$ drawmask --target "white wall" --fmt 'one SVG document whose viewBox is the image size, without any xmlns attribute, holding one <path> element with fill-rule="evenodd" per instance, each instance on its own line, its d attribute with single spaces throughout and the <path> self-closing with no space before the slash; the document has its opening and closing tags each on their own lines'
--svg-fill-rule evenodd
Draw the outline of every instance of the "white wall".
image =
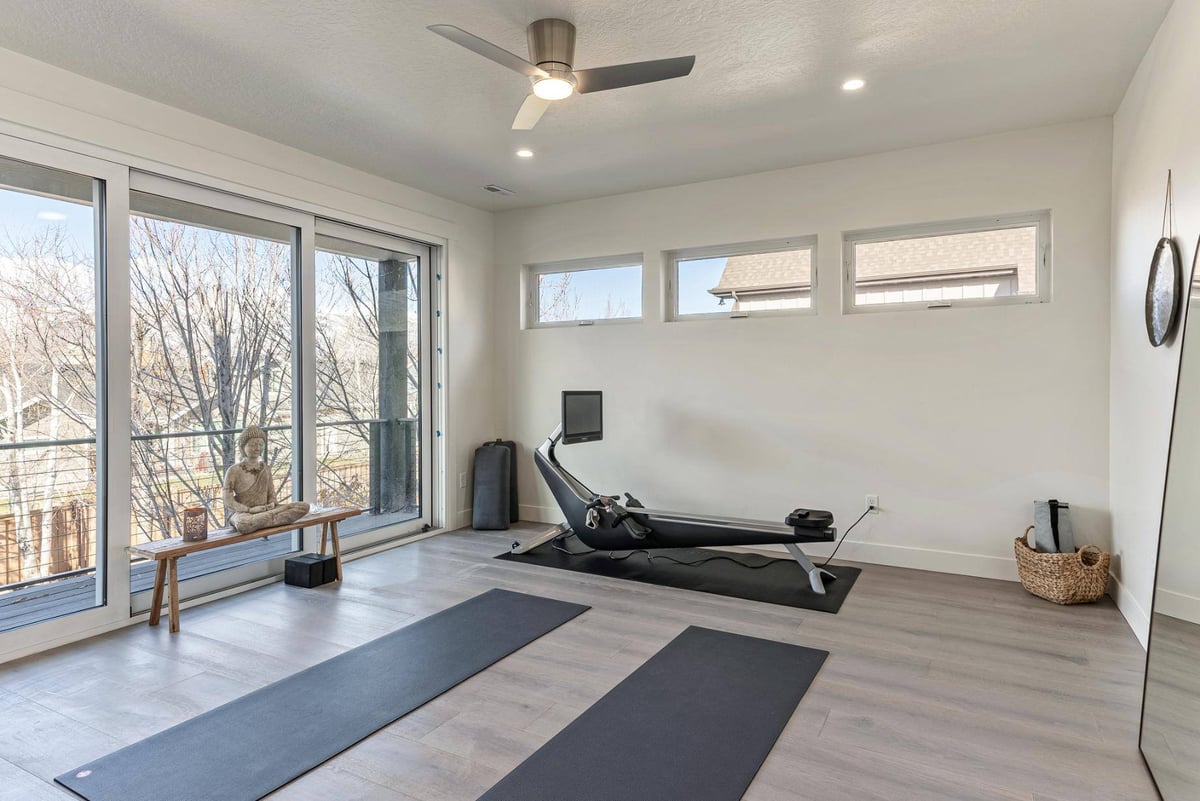
<svg viewBox="0 0 1200 801">
<path fill-rule="evenodd" d="M 444 275 L 448 285 L 448 355 L 446 439 L 447 525 L 452 528 L 469 522 L 469 495 L 458 488 L 457 473 L 468 469 L 474 445 L 493 436 L 494 420 L 489 394 L 493 381 L 491 363 L 493 214 L 368 174 L 141 97 L 0 48 L 0 131 L 93 155 L 120 159 L 123 163 L 298 208 L 380 227 L 426 240 L 445 240 L 448 263 Z"/>
<path fill-rule="evenodd" d="M 1200 0 L 1177 0 L 1144 58 L 1114 119 L 1112 254 L 1110 480 L 1115 573 L 1122 584 L 1118 599 L 1122 610 L 1143 643 L 1147 634 L 1166 458 L 1179 353 L 1178 343 L 1156 349 L 1150 348 L 1144 330 L 1143 311 L 1149 261 L 1161 229 L 1166 173 L 1173 169 L 1177 235 L 1186 271 L 1191 267 L 1200 226 L 1200 109 L 1195 102 L 1200 90 Z"/>
<path fill-rule="evenodd" d="M 801 505 L 833 510 L 844 529 L 864 508 L 864 494 L 880 494 L 883 512 L 864 521 L 841 552 L 848 558 L 1015 579 L 1011 542 L 1031 519 L 1031 501 L 1052 496 L 1071 501 L 1084 540 L 1108 546 L 1108 344 L 1111 123 L 1106 118 L 734 178 L 500 214 L 496 220 L 498 395 L 506 401 L 500 420 L 505 433 L 534 448 L 556 422 L 561 388 L 605 390 L 606 440 L 560 450 L 568 467 L 599 491 L 631 490 L 650 506 L 773 519 Z M 846 315 L 840 314 L 840 236 L 844 230 L 1044 209 L 1053 209 L 1053 300 L 1050 304 Z M 665 249 L 818 234 L 818 316 L 662 323 L 660 270 Z M 522 264 L 631 252 L 645 252 L 644 323 L 592 327 L 519 330 Z M 519 480 L 526 517 L 558 519 L 552 500 L 525 458 Z"/>
</svg>

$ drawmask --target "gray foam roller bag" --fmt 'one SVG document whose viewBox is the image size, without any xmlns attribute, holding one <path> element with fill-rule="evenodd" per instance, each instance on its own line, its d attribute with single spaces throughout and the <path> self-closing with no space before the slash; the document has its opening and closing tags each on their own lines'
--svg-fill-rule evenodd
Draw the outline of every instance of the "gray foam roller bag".
<svg viewBox="0 0 1200 801">
<path fill-rule="evenodd" d="M 510 523 L 510 508 L 511 458 L 509 449 L 488 444 L 475 450 L 472 527 L 478 530 L 507 530 Z"/>
</svg>

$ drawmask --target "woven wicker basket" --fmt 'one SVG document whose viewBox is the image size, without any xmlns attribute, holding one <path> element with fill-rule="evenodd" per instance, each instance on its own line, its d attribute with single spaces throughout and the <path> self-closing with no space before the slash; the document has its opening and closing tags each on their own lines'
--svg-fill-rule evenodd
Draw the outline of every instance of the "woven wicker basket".
<svg viewBox="0 0 1200 801">
<path fill-rule="evenodd" d="M 1102 596 L 1107 586 L 1111 555 L 1094 545 L 1088 545 L 1073 553 L 1040 553 L 1028 544 L 1028 536 L 1034 527 L 1030 526 L 1022 537 L 1015 539 L 1014 548 L 1021 582 L 1030 593 L 1058 604 L 1094 603 Z"/>
</svg>

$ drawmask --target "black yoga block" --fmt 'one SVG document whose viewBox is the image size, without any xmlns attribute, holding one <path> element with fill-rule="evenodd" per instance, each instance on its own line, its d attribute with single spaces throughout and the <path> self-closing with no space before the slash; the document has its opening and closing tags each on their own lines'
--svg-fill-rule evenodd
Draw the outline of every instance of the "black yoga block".
<svg viewBox="0 0 1200 801">
<path fill-rule="evenodd" d="M 336 563 L 333 555 L 304 554 L 285 560 L 285 584 L 304 587 L 315 587 L 336 580 Z"/>
</svg>

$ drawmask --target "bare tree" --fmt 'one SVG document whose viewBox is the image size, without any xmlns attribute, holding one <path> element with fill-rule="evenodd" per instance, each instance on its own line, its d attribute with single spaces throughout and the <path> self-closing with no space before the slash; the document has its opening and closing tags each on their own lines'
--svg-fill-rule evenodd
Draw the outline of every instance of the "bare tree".
<svg viewBox="0 0 1200 801">
<path fill-rule="evenodd" d="M 396 302 L 380 286 L 382 263 L 348 255 L 322 252 L 318 266 L 317 355 L 317 412 L 321 429 L 318 450 L 321 501 L 367 505 L 369 494 L 369 460 L 372 429 L 382 424 L 368 422 L 380 417 L 382 408 L 395 406 L 380 395 L 389 386 L 404 386 L 403 416 L 414 419 L 420 415 L 420 362 L 419 263 L 415 260 L 404 263 L 404 309 L 392 313 L 402 315 L 405 321 L 403 376 L 399 382 L 385 373 L 396 366 L 389 353 L 390 344 L 381 340 L 380 306 Z M 405 466 L 406 471 L 416 470 L 413 462 Z M 385 476 L 383 480 L 398 480 L 397 476 Z"/>
<path fill-rule="evenodd" d="M 132 498 L 136 536 L 145 541 L 179 533 L 181 507 L 206 502 L 214 525 L 223 525 L 218 489 L 226 469 L 236 460 L 236 432 L 250 422 L 287 427 L 292 423 L 292 361 L 291 250 L 286 244 L 134 214 L 130 234 Z M 6 236 L 0 252 L 0 442 L 95 438 L 97 400 L 94 268 L 90 254 L 76 253 L 64 228 Z M 330 316 L 317 324 L 318 414 L 340 421 L 350 436 L 342 450 L 320 455 L 332 493 L 365 498 L 362 475 L 368 455 L 359 444 L 369 441 L 368 421 L 377 416 L 380 388 L 380 289 L 376 263 L 338 256 L 325 283 L 331 293 Z M 38 538 L 36 520 L 47 520 L 54 509 L 83 497 L 95 503 L 95 446 L 46 445 L 43 449 L 0 449 L 0 489 L 19 522 L 21 560 L 26 576 L 45 575 L 50 566 L 49 537 Z M 413 418 L 420 413 L 419 272 L 415 261 L 407 265 L 405 315 L 410 332 L 402 366 L 403 413 Z M 271 438 L 274 465 L 291 464 L 290 437 L 285 433 Z"/>
<path fill-rule="evenodd" d="M 610 293 L 606 298 L 605 309 L 603 315 L 603 319 L 610 319 L 621 318 L 630 316 L 629 310 L 625 300 L 619 298 L 615 299 Z"/>
<path fill-rule="evenodd" d="M 545 322 L 566 321 L 577 319 L 581 298 L 578 292 L 572 285 L 573 272 L 540 274 L 538 278 L 538 321 Z"/>
<path fill-rule="evenodd" d="M 71 439 L 95 437 L 95 329 L 91 255 L 76 252 L 62 228 L 52 227 L 22 238 L 6 234 L 0 242 L 0 261 L 5 267 L 5 280 L 0 283 L 0 441 L 13 446 L 0 451 L 0 484 L 13 519 L 22 578 L 45 576 L 54 559 L 52 538 L 46 528 L 56 504 L 81 500 L 94 505 L 95 484 L 93 448 L 86 446 L 57 444 L 65 426 Z M 83 378 L 91 370 L 90 388 Z"/>
<path fill-rule="evenodd" d="M 291 416 L 291 297 L 287 285 L 292 271 L 289 245 L 135 215 L 131 219 L 131 299 L 134 339 L 132 344 L 134 504 L 142 536 L 156 539 L 161 526 L 179 532 L 181 500 L 207 502 L 212 523 L 223 526 L 217 489 L 226 470 L 237 460 L 236 431 L 250 424 L 287 424 Z M 274 462 L 290 463 L 290 447 L 278 445 L 290 439 L 286 435 L 272 438 Z M 212 432 L 189 438 L 165 436 L 190 431 Z"/>
</svg>

